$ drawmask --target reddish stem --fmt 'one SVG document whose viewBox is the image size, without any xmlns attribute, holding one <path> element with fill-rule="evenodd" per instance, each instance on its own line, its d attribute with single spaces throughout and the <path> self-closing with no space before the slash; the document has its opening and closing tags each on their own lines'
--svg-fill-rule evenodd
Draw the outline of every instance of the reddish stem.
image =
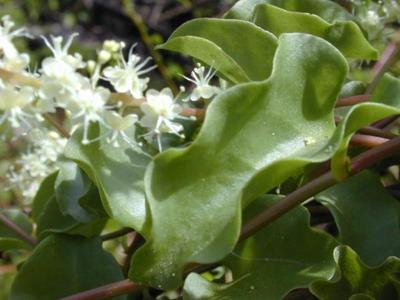
<svg viewBox="0 0 400 300">
<path fill-rule="evenodd" d="M 267 209 L 244 225 L 240 237 L 239 241 L 243 241 L 281 216 L 310 198 L 337 183 L 331 172 L 328 172 L 311 181 L 299 189 L 290 194 L 278 203 Z M 395 154 L 400 150 L 400 137 L 398 137 L 365 152 L 355 158 L 352 163 L 351 176 L 371 166 L 378 161 Z"/>
<path fill-rule="evenodd" d="M 67 297 L 60 299 L 63 300 L 79 300 L 90 299 L 95 300 L 106 299 L 112 297 L 130 293 L 139 290 L 145 286 L 138 285 L 127 279 L 122 281 L 103 286 L 90 290 Z"/>
<path fill-rule="evenodd" d="M 8 228 L 18 235 L 19 237 L 27 242 L 33 246 L 36 246 L 37 242 L 35 239 L 28 234 L 20 227 L 4 215 L 5 214 L 0 213 L 0 222 L 2 223 Z"/>
<path fill-rule="evenodd" d="M 352 145 L 365 147 L 369 148 L 373 148 L 378 146 L 388 141 L 388 139 L 386 138 L 379 137 L 367 135 L 359 134 L 354 134 L 350 142 Z"/>
<path fill-rule="evenodd" d="M 336 106 L 336 107 L 349 106 L 365 102 L 369 100 L 370 96 L 371 95 L 364 94 L 362 95 L 358 95 L 347 97 L 342 98 L 337 101 Z"/>
</svg>

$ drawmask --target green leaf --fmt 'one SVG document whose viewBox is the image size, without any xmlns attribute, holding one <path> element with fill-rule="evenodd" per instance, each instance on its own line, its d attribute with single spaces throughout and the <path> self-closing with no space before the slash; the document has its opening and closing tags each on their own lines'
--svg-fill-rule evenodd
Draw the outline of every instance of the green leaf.
<svg viewBox="0 0 400 300">
<path fill-rule="evenodd" d="M 368 268 L 351 248 L 344 246 L 339 246 L 335 251 L 334 255 L 337 266 L 337 270 L 334 278 L 330 281 L 317 281 L 311 284 L 311 289 L 312 293 L 322 300 L 353 299 L 374 299 L 378 300 L 397 299 L 400 297 L 399 290 L 400 284 L 394 275 L 400 271 L 400 259 L 396 257 L 389 257 L 381 266 L 374 268 Z"/>
<path fill-rule="evenodd" d="M 66 233 L 82 235 L 88 237 L 96 236 L 100 233 L 107 219 L 106 219 L 104 215 L 98 214 L 100 215 L 91 214 L 91 218 L 86 222 L 81 222 L 71 216 L 62 212 L 56 198 L 55 184 L 58 173 L 56 172 L 45 179 L 41 185 L 35 198 L 33 204 L 33 215 L 37 225 L 36 233 L 39 239 L 43 239 L 50 234 L 55 233 Z M 93 190 L 86 195 L 92 198 L 89 202 L 100 202 L 97 190 Z M 79 208 L 84 210 L 84 207 Z"/>
<path fill-rule="evenodd" d="M 48 201 L 43 211 L 40 215 L 39 219 L 37 223 L 37 234 L 39 239 L 43 239 L 49 235 L 55 233 L 67 233 L 81 235 L 87 237 L 91 237 L 96 236 L 100 234 L 107 220 L 106 218 L 101 218 L 92 220 L 87 223 L 82 223 L 78 221 L 72 217 L 68 215 L 63 215 L 56 200 L 55 195 L 53 195 Z"/>
<path fill-rule="evenodd" d="M 334 216 L 337 225 L 339 230 L 339 241 L 343 244 L 348 245 L 357 252 L 365 263 L 370 266 L 376 266 L 381 264 L 390 256 L 400 256 L 400 205 L 397 200 L 391 197 L 380 182 L 380 178 L 368 171 L 365 171 L 323 192 L 316 197 L 321 203 L 327 206 Z"/>
<path fill-rule="evenodd" d="M 133 280 L 169 289 L 179 286 L 184 266 L 190 262 L 207 263 L 218 261 L 231 251 L 238 237 L 240 229 L 240 210 L 256 198 L 281 183 L 308 164 L 328 160 L 335 153 L 342 141 L 358 129 L 397 110 L 382 104 L 373 103 L 359 104 L 355 110 L 358 114 L 353 117 L 353 110 L 345 120 L 360 118 L 364 121 L 344 122 L 336 129 L 333 116 L 334 106 L 347 72 L 346 61 L 339 51 L 323 39 L 307 34 L 296 33 L 281 35 L 275 56 L 272 76 L 266 81 L 243 84 L 233 87 L 216 97 L 209 107 L 203 127 L 193 144 L 185 149 L 174 149 L 161 153 L 148 167 L 145 179 L 146 193 L 152 217 L 152 232 L 145 245 L 134 255 L 130 275 Z"/>
<path fill-rule="evenodd" d="M 271 32 L 277 36 L 289 32 L 302 32 L 312 34 L 324 38 L 340 50 L 345 56 L 350 58 L 373 59 L 378 59 L 378 53 L 369 43 L 356 23 L 349 21 L 337 21 L 330 23 L 315 15 L 305 13 L 288 11 L 268 4 L 258 4 L 254 11 L 253 22 L 257 25 Z"/>
<path fill-rule="evenodd" d="M 52 300 L 57 299 L 100 286 L 118 281 L 123 280 L 123 275 L 119 266 L 113 257 L 102 249 L 100 239 L 87 239 L 75 236 L 57 235 L 48 237 L 40 243 L 32 255 L 22 266 L 12 286 L 10 300 L 24 300 L 28 299 L 33 300 Z M 112 299 L 127 299 L 123 295 Z"/>
<path fill-rule="evenodd" d="M 386 74 L 379 83 L 373 93 L 369 102 L 354 106 L 347 110 L 347 113 L 338 127 L 344 132 L 344 137 L 340 146 L 333 157 L 331 163 L 331 170 L 338 180 L 343 180 L 347 178 L 349 174 L 349 160 L 347 154 L 348 147 L 352 136 L 354 132 L 363 127 L 372 123 L 377 120 L 382 119 L 390 115 L 400 114 L 400 80 L 391 76 Z"/>
<path fill-rule="evenodd" d="M 255 299 L 265 300 L 267 294 L 269 300 L 282 299 L 290 291 L 296 288 L 306 287 L 316 279 L 328 279 L 334 274 L 335 264 L 331 254 L 338 243 L 329 235 L 321 231 L 313 229 L 309 226 L 309 215 L 305 207 L 299 206 L 254 235 L 238 246 L 224 262 L 232 272 L 234 282 L 224 285 L 217 284 L 209 282 L 200 276 L 192 274 L 185 281 L 184 290 L 185 294 L 184 299 L 191 300 L 204 299 Z M 279 197 L 270 195 L 256 200 L 245 212 L 244 219 L 250 219 L 266 208 L 279 201 Z"/>
<path fill-rule="evenodd" d="M 4 251 L 16 249 L 30 249 L 33 247 L 20 238 L 20 236 L 0 222 L 0 251 Z M 15 224 L 19 226 L 23 231 L 30 235 L 32 234 L 33 228 L 32 224 L 28 217 L 18 209 L 1 209 L 0 212 Z"/>
<path fill-rule="evenodd" d="M 65 150 L 65 154 L 68 158 L 73 160 L 80 166 L 96 185 L 99 191 L 103 205 L 107 213 L 122 226 L 130 227 L 142 233 L 145 231 L 146 213 L 146 208 L 143 183 L 144 172 L 149 161 L 148 157 L 133 150 L 124 141 L 120 141 L 120 147 L 117 148 L 102 140 L 85 145 L 81 144 L 82 136 L 82 131 L 78 130 L 69 141 Z M 99 134 L 99 130 L 98 125 L 90 127 L 89 138 L 96 138 Z"/>
<path fill-rule="evenodd" d="M 80 169 L 77 164 L 71 161 L 62 160 L 58 162 L 59 172 L 55 184 L 55 195 L 61 212 L 65 215 L 69 215 L 81 222 L 87 222 L 92 219 L 91 215 L 79 204 L 79 200 L 88 193 L 91 187 L 91 181 Z"/>
<path fill-rule="evenodd" d="M 35 222 L 38 222 L 40 214 L 42 213 L 45 208 L 48 201 L 54 194 L 54 189 L 55 183 L 58 173 L 58 171 L 51 174 L 44 179 L 41 183 L 32 203 L 32 217 Z"/>
<path fill-rule="evenodd" d="M 397 78 L 391 75 L 386 73 L 379 82 L 379 83 L 374 90 L 371 97 L 371 101 L 378 102 L 376 103 L 381 103 L 395 107 L 400 108 L 400 79 Z"/>
<path fill-rule="evenodd" d="M 314 14 L 319 16 L 328 22 L 332 22 L 338 20 L 350 20 L 353 18 L 351 14 L 346 11 L 343 7 L 332 1 L 328 0 L 300 0 L 302 1 L 294 0 L 240 0 L 231 8 L 225 16 L 227 18 L 240 19 L 250 21 L 253 15 L 254 9 L 258 4 L 269 4 L 280 7 L 286 10 L 295 11 Z"/>
<path fill-rule="evenodd" d="M 281 36 L 275 58 L 274 70 L 268 81 L 244 84 L 229 89 L 214 100 L 209 107 L 203 127 L 194 143 L 185 150 L 170 150 L 159 155 L 149 167 L 145 179 L 147 197 L 152 217 L 152 236 L 134 256 L 130 277 L 137 281 L 170 288 L 178 286 L 183 266 L 190 262 L 206 263 L 219 260 L 232 250 L 240 230 L 241 199 L 244 207 L 260 195 L 277 185 L 310 162 L 324 160 L 329 156 L 327 145 L 335 129 L 333 118 L 333 108 L 347 71 L 346 62 L 339 52 L 327 42 L 314 36 L 302 34 L 286 34 Z"/>
<path fill-rule="evenodd" d="M 272 61 L 277 45 L 277 39 L 271 34 L 249 22 L 236 20 L 212 19 L 202 18 L 189 21 L 178 28 L 170 37 L 166 43 L 157 48 L 175 51 L 191 56 L 207 64 L 218 71 L 221 76 L 234 83 L 238 83 L 253 80 L 261 80 L 265 79 L 270 75 L 272 68 Z"/>
</svg>

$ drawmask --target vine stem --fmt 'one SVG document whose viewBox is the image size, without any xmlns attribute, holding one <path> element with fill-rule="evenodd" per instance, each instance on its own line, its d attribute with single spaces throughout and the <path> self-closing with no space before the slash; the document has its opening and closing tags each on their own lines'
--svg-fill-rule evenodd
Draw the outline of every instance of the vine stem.
<svg viewBox="0 0 400 300">
<path fill-rule="evenodd" d="M 125 280 L 113 283 L 80 293 L 78 294 L 63 298 L 60 300 L 74 300 L 95 299 L 105 299 L 116 296 L 130 293 L 141 289 L 145 286 L 138 285 L 127 279 Z"/>
<path fill-rule="evenodd" d="M 116 231 L 108 233 L 109 234 L 105 234 L 101 236 L 100 237 L 100 238 L 103 242 L 106 241 L 120 237 L 124 236 L 125 235 L 134 231 L 133 229 L 129 228 L 126 227 Z"/>
<path fill-rule="evenodd" d="M 370 99 L 370 95 L 366 94 L 361 94 L 363 95 L 358 95 L 347 97 L 342 98 L 337 101 L 336 106 L 337 107 L 350 106 L 368 101 Z"/>
<path fill-rule="evenodd" d="M 2 213 L 0 213 L 0 222 L 4 224 L 4 225 L 15 233 L 22 239 L 30 244 L 30 245 L 35 246 L 36 246 L 37 242 L 34 238 L 25 232 L 21 227 L 16 224 Z"/>
<path fill-rule="evenodd" d="M 390 139 L 385 138 L 362 134 L 355 134 L 351 139 L 350 144 L 357 146 L 361 146 L 369 148 L 373 148 L 378 146 L 388 141 Z"/>
<path fill-rule="evenodd" d="M 243 226 L 239 241 L 243 241 L 281 216 L 310 198 L 316 194 L 333 186 L 338 182 L 330 171 L 311 181 L 302 187 L 287 196 L 281 201 L 261 213 Z M 363 170 L 371 166 L 375 163 L 400 151 L 400 136 L 391 140 L 361 154 L 353 159 L 350 175 L 354 175 Z"/>
<path fill-rule="evenodd" d="M 316 194 L 338 183 L 330 172 L 328 172 L 313 180 L 287 196 L 279 202 L 261 213 L 243 226 L 239 240 L 239 242 L 243 241 L 263 228 L 284 214 L 312 197 Z M 397 137 L 374 148 L 365 152 L 353 159 L 350 175 L 354 175 L 381 160 L 397 153 L 400 149 L 400 137 Z M 145 288 L 145 286 L 137 284 L 129 280 L 122 281 L 100 287 L 70 296 L 61 300 L 98 300 L 129 293 Z"/>
<path fill-rule="evenodd" d="M 368 87 L 366 93 L 371 94 L 376 87 L 383 76 L 389 69 L 395 59 L 397 54 L 399 50 L 400 36 L 400 32 L 397 32 L 392 39 L 392 40 L 388 45 L 382 54 L 381 57 L 378 61 L 374 66 L 372 70 L 374 77 L 372 81 Z"/>
</svg>

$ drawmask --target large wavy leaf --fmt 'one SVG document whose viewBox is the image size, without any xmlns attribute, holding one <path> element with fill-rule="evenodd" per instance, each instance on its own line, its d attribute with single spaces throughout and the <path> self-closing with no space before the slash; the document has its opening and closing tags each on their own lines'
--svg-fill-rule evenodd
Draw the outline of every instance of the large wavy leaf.
<svg viewBox="0 0 400 300">
<path fill-rule="evenodd" d="M 223 263 L 229 267 L 235 281 L 226 285 L 222 285 L 209 282 L 200 276 L 193 273 L 186 279 L 184 287 L 185 294 L 184 299 L 190 300 L 223 299 L 239 300 L 243 299 L 264 300 L 268 294 L 268 300 L 282 299 L 291 289 L 306 287 L 316 279 L 329 279 L 334 273 L 335 265 L 332 255 L 334 249 L 338 244 L 332 237 L 320 231 L 310 228 L 309 223 L 309 214 L 304 207 L 300 206 L 282 217 L 247 240 L 233 251 Z M 254 202 L 244 213 L 244 220 L 249 219 L 278 201 L 278 196 L 265 196 Z"/>
<path fill-rule="evenodd" d="M 240 223 L 241 198 L 244 205 L 278 184 L 309 162 L 325 160 L 328 155 L 327 145 L 335 129 L 333 118 L 333 108 L 347 71 L 345 60 L 335 48 L 320 38 L 304 34 L 286 34 L 281 36 L 274 61 L 274 69 L 269 81 L 239 85 L 228 90 L 216 99 L 209 108 L 204 125 L 196 141 L 188 149 L 166 151 L 157 157 L 148 169 L 145 180 L 146 190 L 152 218 L 152 235 L 143 248 L 135 254 L 130 276 L 136 280 L 169 288 L 179 285 L 183 265 L 191 261 L 204 263 L 221 259 L 232 250 L 239 233 Z"/>
<path fill-rule="evenodd" d="M 400 281 L 396 277 L 400 269 L 400 259 L 396 257 L 390 257 L 381 265 L 375 268 L 368 268 L 352 249 L 346 246 L 339 246 L 335 251 L 334 255 L 337 266 L 336 274 L 332 280 L 328 281 L 319 280 L 311 284 L 311 290 L 319 299 L 324 300 L 351 299 L 374 299 L 378 300 L 399 299 L 400 295 Z"/>
<path fill-rule="evenodd" d="M 339 230 L 339 241 L 343 244 L 348 245 L 354 249 L 365 263 L 370 266 L 376 266 L 381 264 L 390 256 L 400 256 L 400 206 L 397 200 L 391 197 L 389 193 L 383 188 L 379 177 L 368 171 L 363 172 L 325 191 L 317 196 L 318 200 L 328 207 L 334 216 Z"/>
<path fill-rule="evenodd" d="M 131 147 L 121 140 L 118 148 L 115 147 L 103 140 L 91 143 L 87 145 L 82 145 L 82 131 L 77 131 L 70 140 L 65 151 L 65 155 L 76 162 L 86 173 L 96 185 L 100 193 L 104 207 L 108 214 L 121 225 L 133 228 L 141 232 L 145 231 L 146 213 L 146 208 L 143 183 L 144 171 L 149 161 L 148 157 L 132 150 Z M 90 127 L 89 137 L 95 139 L 99 134 L 99 129 L 98 124 Z"/>
<path fill-rule="evenodd" d="M 332 1 L 328 0 L 257 0 L 240 0 L 231 8 L 225 16 L 227 18 L 246 20 L 250 21 L 253 15 L 255 6 L 259 4 L 269 4 L 280 7 L 286 10 L 295 11 L 314 14 L 319 16 L 328 22 L 332 22 L 338 20 L 350 20 L 353 18 L 351 14 L 346 11 L 343 7 Z"/>
<path fill-rule="evenodd" d="M 231 251 L 237 239 L 240 227 L 240 209 L 254 199 L 282 182 L 308 163 L 326 161 L 335 153 L 342 141 L 362 127 L 376 120 L 398 112 L 396 108 L 375 103 L 359 104 L 335 131 L 333 109 L 347 70 L 345 59 L 331 44 L 315 36 L 295 33 L 281 35 L 274 61 L 274 69 L 268 81 L 244 84 L 231 88 L 216 98 L 210 106 L 202 129 L 194 143 L 186 149 L 166 151 L 157 157 L 148 167 L 145 180 L 146 192 L 152 219 L 152 232 L 147 242 L 134 256 L 130 277 L 137 281 L 167 288 L 179 286 L 183 267 L 190 262 L 208 263 L 220 260 Z"/>
<path fill-rule="evenodd" d="M 103 285 L 118 281 L 123 280 L 123 274 L 118 264 L 112 256 L 103 250 L 99 239 L 87 239 L 75 236 L 56 235 L 50 236 L 41 242 L 32 255 L 22 266 L 12 286 L 10 300 L 54 300 Z M 125 295 L 112 299 L 126 299 Z"/>
<path fill-rule="evenodd" d="M 252 80 L 264 80 L 270 75 L 272 68 L 272 62 L 277 43 L 277 39 L 271 34 L 249 22 L 236 20 L 212 19 L 202 18 L 189 21 L 178 28 L 170 37 L 167 42 L 158 48 L 175 51 L 191 56 L 211 66 L 217 70 L 222 77 L 234 83 L 244 82 Z"/>
<path fill-rule="evenodd" d="M 288 11 L 268 4 L 260 4 L 255 7 L 252 21 L 257 25 L 269 31 L 278 36 L 283 33 L 292 32 L 300 32 L 309 33 L 324 38 L 340 50 L 345 56 L 350 58 L 377 59 L 378 53 L 369 43 L 356 23 L 349 21 L 337 21 L 330 23 L 315 15 L 305 13 Z"/>
</svg>

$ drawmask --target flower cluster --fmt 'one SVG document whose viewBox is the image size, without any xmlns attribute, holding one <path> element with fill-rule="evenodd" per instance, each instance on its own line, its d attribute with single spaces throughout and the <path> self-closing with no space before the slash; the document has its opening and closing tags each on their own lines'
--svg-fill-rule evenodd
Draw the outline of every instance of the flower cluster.
<svg viewBox="0 0 400 300">
<path fill-rule="evenodd" d="M 134 45 L 130 49 L 127 59 L 123 55 L 125 44 L 121 42 L 105 41 L 95 60 L 85 61 L 78 53 L 69 53 L 76 33 L 67 38 L 59 37 L 41 37 L 51 52 L 51 56 L 45 58 L 34 72 L 29 71 L 29 55 L 18 51 L 13 42 L 16 37 L 31 37 L 24 28 L 14 30 L 14 24 L 9 17 L 3 17 L 0 28 L 0 123 L 7 123 L 7 127 L 24 133 L 28 141 L 33 132 L 39 132 L 48 138 L 42 138 L 40 145 L 34 143 L 29 147 L 29 151 L 20 158 L 9 173 L 9 180 L 24 191 L 24 195 L 29 199 L 37 188 L 37 183 L 55 169 L 54 164 L 66 141 L 48 127 L 45 119 L 62 111 L 63 120 L 58 120 L 65 130 L 63 135 L 68 136 L 81 127 L 83 145 L 95 142 L 101 139 L 117 147 L 124 142 L 136 151 L 145 152 L 141 149 L 143 142 L 154 143 L 162 151 L 162 135 L 171 134 L 183 138 L 184 126 L 179 122 L 184 105 L 191 105 L 187 102 L 179 104 L 176 97 L 168 87 L 159 91 L 147 88 L 151 79 L 145 75 L 157 67 L 150 65 L 150 58 L 143 60 L 134 52 Z M 220 92 L 221 88 L 211 85 L 210 82 L 216 73 L 211 69 L 206 71 L 205 67 L 198 64 L 191 74 L 191 78 L 185 77 L 195 87 L 182 98 L 193 101 L 211 98 Z M 92 123 L 98 123 L 102 128 L 102 135 L 94 138 L 88 135 Z M 137 141 L 135 130 L 139 126 L 145 131 L 140 142 Z M 133 104 L 141 110 L 137 114 L 128 109 Z M 33 182 L 33 186 L 27 186 L 27 182 Z"/>
<path fill-rule="evenodd" d="M 53 131 L 46 131 L 42 129 L 35 129 L 30 132 L 27 137 L 30 143 L 28 151 L 19 158 L 9 171 L 8 176 L 10 183 L 19 190 L 21 191 L 23 196 L 26 201 L 32 200 L 35 195 L 40 184 L 43 178 L 57 170 L 56 163 L 59 156 L 62 153 L 68 139 L 63 138 L 57 133 Z"/>
<path fill-rule="evenodd" d="M 400 3 L 396 0 L 381 0 L 377 2 L 361 0 L 351 0 L 353 8 L 353 13 L 356 17 L 356 19 L 362 28 L 367 32 L 369 39 L 375 40 L 380 38 L 383 33 L 385 27 L 385 23 L 389 23 L 395 21 L 400 22 Z"/>
</svg>

